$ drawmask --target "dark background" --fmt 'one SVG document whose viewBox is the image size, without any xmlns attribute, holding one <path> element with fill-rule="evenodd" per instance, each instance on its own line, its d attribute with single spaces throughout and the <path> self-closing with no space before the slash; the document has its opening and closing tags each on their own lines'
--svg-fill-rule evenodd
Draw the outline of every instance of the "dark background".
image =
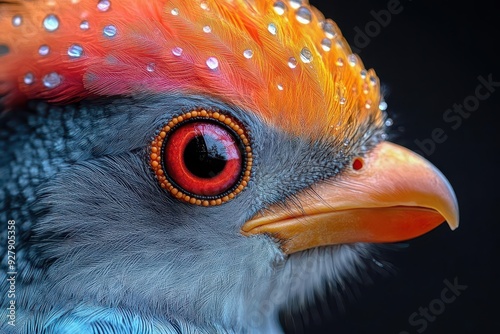
<svg viewBox="0 0 500 334">
<path fill-rule="evenodd" d="M 388 9 L 388 1 L 315 0 L 311 3 L 337 23 L 351 46 L 357 49 L 366 67 L 375 69 L 386 91 L 389 114 L 394 121 L 389 139 L 421 154 L 433 163 L 446 175 L 456 192 L 460 208 L 460 227 L 453 232 L 444 224 L 428 234 L 383 252 L 383 259 L 391 263 L 394 269 L 385 274 L 369 273 L 374 282 L 358 288 L 356 293 L 344 303 L 344 310 L 339 310 L 334 293 L 330 293 L 318 307 L 289 317 L 282 317 L 287 333 L 412 333 L 500 333 L 499 240 L 498 234 L 500 222 L 497 212 L 500 207 L 498 192 L 499 187 L 500 109 L 500 87 L 479 105 L 477 109 L 455 129 L 442 118 L 446 110 L 474 95 L 479 84 L 478 75 L 487 78 L 492 75 L 493 81 L 500 82 L 497 50 L 499 42 L 498 14 L 493 1 L 442 2 L 417 0 L 401 0 L 401 13 L 391 15 L 391 21 L 365 45 L 356 39 L 356 26 L 363 32 L 367 23 L 374 20 L 371 10 L 377 11 Z M 412 327 L 408 317 L 441 297 L 445 279 L 468 287 L 424 328 L 421 324 Z M 432 131 L 441 127 L 447 139 L 437 145 L 430 154 L 423 151 L 414 141 L 430 138 Z"/>
</svg>

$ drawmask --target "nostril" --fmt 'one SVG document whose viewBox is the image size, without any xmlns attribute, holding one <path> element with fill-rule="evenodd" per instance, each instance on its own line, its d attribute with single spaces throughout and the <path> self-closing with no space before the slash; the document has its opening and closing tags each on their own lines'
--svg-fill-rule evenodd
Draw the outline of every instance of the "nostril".
<svg viewBox="0 0 500 334">
<path fill-rule="evenodd" d="M 352 164 L 352 168 L 355 170 L 359 170 L 363 168 L 364 163 L 362 159 L 360 158 L 355 158 Z"/>
</svg>

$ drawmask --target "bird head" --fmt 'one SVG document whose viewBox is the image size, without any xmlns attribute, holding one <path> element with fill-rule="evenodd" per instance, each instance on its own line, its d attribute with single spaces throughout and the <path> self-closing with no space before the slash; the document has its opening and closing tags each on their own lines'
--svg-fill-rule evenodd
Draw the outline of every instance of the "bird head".
<svg viewBox="0 0 500 334">
<path fill-rule="evenodd" d="M 40 304 L 63 308 L 70 318 L 83 326 L 108 321 L 104 313 L 86 313 L 80 309 L 119 310 L 123 316 L 137 314 L 154 321 L 206 328 L 213 326 L 240 331 L 277 325 L 267 320 L 288 304 L 305 303 L 327 283 L 340 285 L 362 269 L 364 259 L 370 259 L 374 243 L 398 242 L 422 235 L 447 220 L 452 230 L 458 226 L 458 206 L 449 182 L 431 163 L 407 149 L 386 141 L 385 106 L 375 71 L 365 69 L 359 57 L 352 53 L 336 24 L 307 3 L 298 1 L 105 1 L 67 1 L 6 2 L 0 5 L 0 30 L 6 31 L 0 39 L 0 90 L 4 110 L 3 147 L 14 166 L 1 159 L 5 186 L 26 189 L 22 204 L 5 208 L 28 222 L 23 228 L 22 246 L 26 251 L 25 291 L 20 302 L 36 310 Z"/>
</svg>

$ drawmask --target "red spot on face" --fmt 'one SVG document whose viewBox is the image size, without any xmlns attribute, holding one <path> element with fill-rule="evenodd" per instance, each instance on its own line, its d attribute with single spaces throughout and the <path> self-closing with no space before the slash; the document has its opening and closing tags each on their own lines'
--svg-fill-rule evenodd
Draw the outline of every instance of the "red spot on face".
<svg viewBox="0 0 500 334">
<path fill-rule="evenodd" d="M 353 161 L 352 168 L 355 170 L 359 170 L 363 168 L 363 162 L 361 158 L 357 158 Z"/>
</svg>

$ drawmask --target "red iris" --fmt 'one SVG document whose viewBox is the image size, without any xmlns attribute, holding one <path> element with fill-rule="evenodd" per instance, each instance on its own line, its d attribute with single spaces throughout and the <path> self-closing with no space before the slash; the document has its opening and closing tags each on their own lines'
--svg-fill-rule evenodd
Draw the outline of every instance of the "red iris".
<svg viewBox="0 0 500 334">
<path fill-rule="evenodd" d="M 241 178 L 243 170 L 243 161 L 242 146 L 238 137 L 227 127 L 217 122 L 207 121 L 193 121 L 181 125 L 171 131 L 166 139 L 163 150 L 163 165 L 168 178 L 185 192 L 198 197 L 217 197 L 223 195 L 234 187 Z"/>
</svg>

